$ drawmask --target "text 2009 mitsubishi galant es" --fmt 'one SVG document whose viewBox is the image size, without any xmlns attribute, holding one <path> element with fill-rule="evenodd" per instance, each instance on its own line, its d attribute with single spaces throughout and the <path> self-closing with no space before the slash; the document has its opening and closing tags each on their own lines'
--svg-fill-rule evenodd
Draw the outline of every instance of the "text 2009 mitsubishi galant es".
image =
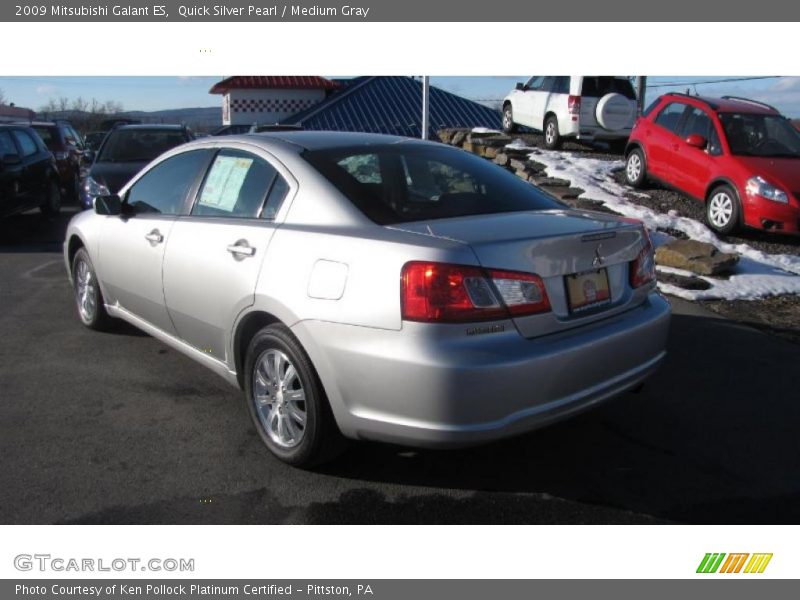
<svg viewBox="0 0 800 600">
<path fill-rule="evenodd" d="M 116 195 L 96 198 L 95 211 L 78 214 L 69 225 L 64 249 L 81 321 L 90 328 L 106 328 L 114 318 L 122 318 L 200 362 L 244 390 L 251 417 L 266 446 L 280 459 L 299 466 L 328 458 L 343 436 L 425 447 L 466 445 L 510 436 L 547 424 L 638 385 L 664 359 L 670 304 L 656 291 L 652 245 L 641 223 L 606 215 L 571 210 L 502 168 L 459 149 L 404 138 L 363 134 L 288 132 L 231 137 L 187 143 L 157 158 Z"/>
</svg>

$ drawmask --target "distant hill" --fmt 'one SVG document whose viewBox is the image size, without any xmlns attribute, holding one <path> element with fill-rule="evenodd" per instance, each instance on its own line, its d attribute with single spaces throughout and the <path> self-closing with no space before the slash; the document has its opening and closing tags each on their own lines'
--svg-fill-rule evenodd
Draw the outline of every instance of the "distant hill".
<svg viewBox="0 0 800 600">
<path fill-rule="evenodd" d="M 222 111 L 220 106 L 204 107 L 184 108 L 155 111 L 125 111 L 119 115 L 136 119 L 140 119 L 144 122 L 152 123 L 156 122 L 171 123 L 184 123 L 191 127 L 218 127 L 222 125 Z"/>
<path fill-rule="evenodd" d="M 206 131 L 220 127 L 222 123 L 222 113 L 220 105 L 212 107 L 200 107 L 173 109 L 154 111 L 125 111 L 111 115 L 104 115 L 103 118 L 118 116 L 140 120 L 145 123 L 184 124 L 195 130 Z M 39 114 L 39 118 L 62 119 L 70 120 L 76 125 L 96 120 L 98 117 L 87 112 L 70 110 L 51 113 L 47 115 Z"/>
</svg>

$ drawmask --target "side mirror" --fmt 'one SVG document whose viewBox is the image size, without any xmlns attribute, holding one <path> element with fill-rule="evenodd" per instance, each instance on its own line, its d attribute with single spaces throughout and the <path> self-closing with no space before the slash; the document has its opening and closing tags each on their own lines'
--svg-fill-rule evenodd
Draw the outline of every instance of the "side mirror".
<svg viewBox="0 0 800 600">
<path fill-rule="evenodd" d="M 695 133 L 688 136 L 685 141 L 687 145 L 703 150 L 707 147 L 707 139 L 700 135 Z"/>
<path fill-rule="evenodd" d="M 94 201 L 94 207 L 96 214 L 100 215 L 111 216 L 121 215 L 122 211 L 122 202 L 119 196 L 115 194 L 109 195 L 97 196 Z"/>
<path fill-rule="evenodd" d="M 90 149 L 86 149 L 83 153 L 83 159 L 86 163 L 90 163 L 94 162 L 95 154 L 94 150 Z"/>
<path fill-rule="evenodd" d="M 2 166 L 13 166 L 17 165 L 21 163 L 21 159 L 19 155 L 11 153 L 7 153 L 2 156 Z"/>
<path fill-rule="evenodd" d="M 515 85 L 515 89 L 519 91 L 524 91 L 525 87 L 524 83 L 518 82 Z"/>
</svg>

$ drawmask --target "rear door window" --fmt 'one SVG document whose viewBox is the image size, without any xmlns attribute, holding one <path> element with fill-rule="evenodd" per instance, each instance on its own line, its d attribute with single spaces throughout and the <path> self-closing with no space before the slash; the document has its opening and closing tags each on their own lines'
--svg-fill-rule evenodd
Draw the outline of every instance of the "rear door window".
<svg viewBox="0 0 800 600">
<path fill-rule="evenodd" d="M 22 155 L 24 157 L 28 157 L 34 155 L 38 152 L 38 147 L 34 140 L 27 132 L 15 129 L 13 133 L 21 149 Z"/>
<path fill-rule="evenodd" d="M 672 102 L 663 108 L 656 118 L 655 123 L 661 127 L 677 135 L 679 131 L 681 123 L 681 119 L 686 109 L 686 105 L 676 102 Z"/>
<path fill-rule="evenodd" d="M 688 109 L 687 115 L 682 130 L 682 135 L 685 138 L 693 134 L 699 135 L 708 140 L 712 125 L 710 117 L 700 108 L 693 107 Z"/>
<path fill-rule="evenodd" d="M 11 133 L 4 131 L 0 133 L 0 158 L 6 155 L 19 156 L 19 153 L 11 137 Z"/>
<path fill-rule="evenodd" d="M 557 76 L 555 80 L 552 91 L 552 93 L 565 94 L 569 94 L 570 80 L 570 76 Z"/>
<path fill-rule="evenodd" d="M 268 220 L 274 220 L 278 212 L 289 192 L 289 185 L 281 175 L 277 174 L 269 193 L 260 218 Z"/>
<path fill-rule="evenodd" d="M 236 150 L 223 150 L 217 154 L 209 170 L 191 213 L 194 216 L 232 217 L 247 218 L 258 218 L 267 195 L 277 175 L 276 169 L 266 161 L 250 153 Z"/>
</svg>

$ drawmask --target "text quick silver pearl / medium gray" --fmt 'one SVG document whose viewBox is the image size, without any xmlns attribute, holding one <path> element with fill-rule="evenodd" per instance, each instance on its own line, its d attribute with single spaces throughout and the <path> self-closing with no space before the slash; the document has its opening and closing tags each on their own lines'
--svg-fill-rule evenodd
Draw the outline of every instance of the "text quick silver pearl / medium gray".
<svg viewBox="0 0 800 600">
<path fill-rule="evenodd" d="M 196 141 L 171 150 L 146 167 L 114 196 L 96 198 L 95 209 L 72 218 L 63 247 L 81 322 L 95 329 L 110 327 L 116 317 L 129 322 L 213 370 L 244 391 L 253 424 L 272 453 L 291 464 L 306 465 L 334 456 L 342 438 L 380 440 L 421 447 L 450 447 L 485 442 L 525 432 L 570 415 L 640 384 L 664 360 L 670 304 L 656 291 L 652 245 L 641 223 L 603 214 L 570 209 L 501 168 L 471 154 L 438 144 L 389 136 L 324 132 L 280 132 Z"/>
</svg>

